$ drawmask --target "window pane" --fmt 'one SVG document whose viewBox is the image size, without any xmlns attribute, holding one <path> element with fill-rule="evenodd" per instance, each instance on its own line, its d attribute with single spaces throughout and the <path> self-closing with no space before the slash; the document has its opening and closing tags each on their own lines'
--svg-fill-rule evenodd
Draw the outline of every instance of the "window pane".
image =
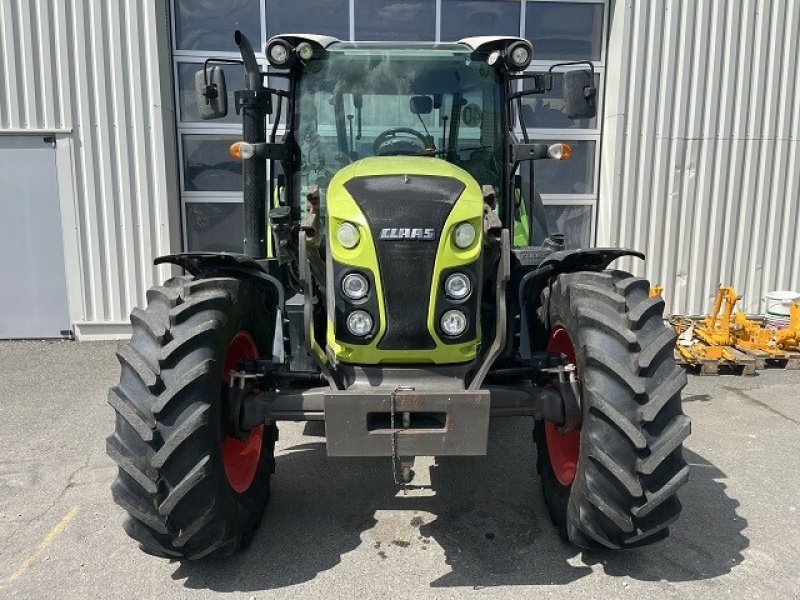
<svg viewBox="0 0 800 600">
<path fill-rule="evenodd" d="M 455 41 L 469 36 L 488 35 L 508 35 L 515 36 L 519 35 L 520 6 L 519 0 L 442 0 L 442 14 L 441 37 L 442 41 Z"/>
<path fill-rule="evenodd" d="M 595 159 L 596 141 L 580 141 L 570 140 L 568 142 L 574 152 L 568 160 L 561 161 L 555 160 L 537 160 L 534 164 L 534 180 L 536 187 L 540 194 L 589 194 L 594 193 L 595 171 Z"/>
<path fill-rule="evenodd" d="M 237 136 L 209 135 L 183 135 L 184 190 L 189 191 L 242 191 L 242 169 L 241 162 L 232 158 L 229 153 L 230 145 L 237 140 Z"/>
<path fill-rule="evenodd" d="M 566 248 L 570 249 L 585 248 L 591 246 L 591 230 L 592 206 L 545 205 L 545 212 L 548 223 L 548 228 L 551 233 L 564 233 Z"/>
<path fill-rule="evenodd" d="M 197 107 L 195 95 L 195 73 L 203 68 L 203 63 L 178 63 L 178 75 L 180 120 L 184 122 L 202 122 Z M 215 65 L 224 70 L 228 95 L 228 115 L 224 118 L 205 122 L 220 123 L 241 123 L 241 117 L 236 115 L 234 101 L 234 91 L 244 88 L 244 70 L 242 66 L 234 65 Z"/>
<path fill-rule="evenodd" d="M 247 35 L 257 50 L 261 44 L 261 36 L 259 0 L 227 0 L 223 2 L 204 0 L 175 0 L 175 14 L 176 48 L 180 50 L 201 50 L 238 51 L 233 39 L 234 30 L 239 29 Z"/>
<path fill-rule="evenodd" d="M 527 128 L 597 128 L 597 118 L 588 119 L 570 120 L 564 110 L 565 106 L 563 92 L 563 73 L 553 73 L 553 89 L 546 93 L 533 95 L 523 98 L 523 115 Z M 599 91 L 600 75 L 595 74 L 595 85 L 598 89 L 598 96 L 602 96 Z M 524 89 L 533 87 L 531 80 L 525 80 Z"/>
<path fill-rule="evenodd" d="M 323 2 L 316 0 L 266 0 L 266 22 L 268 38 L 280 34 L 302 32 L 312 32 L 316 34 L 330 35 L 342 40 L 349 40 L 349 0 L 327 0 Z"/>
<path fill-rule="evenodd" d="M 399 40 L 422 41 L 435 41 L 435 0 L 355 0 L 355 34 L 356 40 L 383 40 L 390 41 Z"/>
<path fill-rule="evenodd" d="M 239 203 L 193 203 L 185 203 L 188 245 L 188 251 L 227 252 L 241 253 L 243 249 L 243 206 Z"/>
<path fill-rule="evenodd" d="M 526 3 L 526 37 L 533 42 L 535 60 L 600 60 L 602 47 L 603 15 L 603 4 L 559 2 L 530 2 Z"/>
</svg>

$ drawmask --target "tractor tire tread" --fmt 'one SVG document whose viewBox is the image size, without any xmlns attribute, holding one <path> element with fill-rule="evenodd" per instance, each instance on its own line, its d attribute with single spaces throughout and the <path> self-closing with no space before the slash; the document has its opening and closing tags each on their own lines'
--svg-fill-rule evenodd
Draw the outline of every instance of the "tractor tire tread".
<svg viewBox="0 0 800 600">
<path fill-rule="evenodd" d="M 107 400 L 109 404 L 121 418 L 125 420 L 132 429 L 146 442 L 152 442 L 154 435 L 154 430 L 156 426 L 155 419 L 139 410 L 135 404 L 121 387 L 115 386 L 109 390 Z"/>
<path fill-rule="evenodd" d="M 260 327 L 253 316 L 257 294 L 239 288 L 251 284 L 235 278 L 196 279 L 181 275 L 147 291 L 148 307 L 132 311 L 132 339 L 118 347 L 117 354 L 123 372 L 118 385 L 109 390 L 108 401 L 117 413 L 116 430 L 107 440 L 107 451 L 119 468 L 112 489 L 112 499 L 128 513 L 123 528 L 148 554 L 170 558 L 196 558 L 228 555 L 247 544 L 269 498 L 269 476 L 274 466 L 275 425 L 268 427 L 254 484 L 243 494 L 234 492 L 224 474 L 218 427 L 211 425 L 221 418 L 222 407 L 213 399 L 217 376 L 221 378 L 220 348 L 240 328 Z M 260 340 L 271 339 L 271 332 L 265 328 L 258 333 Z"/>
<path fill-rule="evenodd" d="M 534 435 L 539 455 L 537 465 L 542 477 L 545 500 L 562 537 L 583 548 L 616 549 L 645 545 L 664 538 L 681 510 L 676 494 L 689 478 L 689 468 L 682 456 L 682 444 L 691 431 L 690 419 L 681 411 L 680 393 L 686 383 L 686 374 L 675 366 L 673 354 L 675 335 L 663 323 L 664 299 L 649 296 L 649 282 L 619 270 L 600 273 L 579 272 L 560 275 L 543 293 L 542 304 L 548 312 L 542 315 L 542 326 L 567 328 L 576 352 L 584 408 L 577 473 L 568 487 L 558 482 L 552 470 L 543 425 L 538 424 Z"/>
<path fill-rule="evenodd" d="M 177 430 L 171 433 L 164 441 L 160 449 L 155 453 L 150 462 L 155 468 L 162 469 L 169 459 L 176 451 L 181 444 L 190 438 L 192 434 L 208 424 L 208 415 L 210 407 L 207 404 L 196 409 L 193 414 L 184 421 Z"/>
<path fill-rule="evenodd" d="M 127 366 L 139 379 L 147 388 L 153 388 L 157 382 L 157 377 L 160 371 L 156 362 L 147 359 L 135 348 L 129 342 L 125 342 L 118 345 L 116 353 L 118 359 L 122 367 Z"/>
</svg>

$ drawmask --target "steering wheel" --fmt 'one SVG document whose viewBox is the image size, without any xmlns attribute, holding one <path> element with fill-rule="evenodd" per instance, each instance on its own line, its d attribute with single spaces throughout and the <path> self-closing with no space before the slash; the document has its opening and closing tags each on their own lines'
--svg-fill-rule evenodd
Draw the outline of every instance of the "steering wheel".
<svg viewBox="0 0 800 600">
<path fill-rule="evenodd" d="M 374 141 L 373 148 L 374 155 L 379 156 L 382 145 L 395 138 L 400 134 L 404 134 L 415 137 L 421 142 L 422 150 L 419 154 L 423 154 L 428 145 L 428 137 L 415 129 L 408 127 L 398 127 L 388 129 L 379 134 Z M 411 140 L 403 140 L 407 142 Z"/>
</svg>

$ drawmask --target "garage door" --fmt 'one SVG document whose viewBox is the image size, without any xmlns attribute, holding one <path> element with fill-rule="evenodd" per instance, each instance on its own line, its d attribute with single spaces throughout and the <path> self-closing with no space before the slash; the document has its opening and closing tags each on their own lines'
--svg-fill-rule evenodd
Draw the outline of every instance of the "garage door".
<svg viewBox="0 0 800 600">
<path fill-rule="evenodd" d="M 0 338 L 47 338 L 62 337 L 70 329 L 67 301 L 61 223 L 56 173 L 55 147 L 52 139 L 39 136 L 0 136 Z"/>
</svg>

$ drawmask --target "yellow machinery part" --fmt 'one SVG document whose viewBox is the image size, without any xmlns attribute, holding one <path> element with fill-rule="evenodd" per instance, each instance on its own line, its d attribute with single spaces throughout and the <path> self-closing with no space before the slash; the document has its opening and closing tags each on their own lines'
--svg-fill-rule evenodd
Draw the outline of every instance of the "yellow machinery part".
<svg viewBox="0 0 800 600">
<path fill-rule="evenodd" d="M 699 339 L 709 345 L 733 345 L 735 341 L 732 335 L 731 319 L 736 303 L 740 298 L 733 287 L 720 285 L 716 295 L 712 313 L 706 316 L 697 323 L 695 334 Z"/>
<path fill-rule="evenodd" d="M 790 308 L 790 317 L 788 327 L 781 329 L 765 326 L 761 321 L 748 319 L 742 311 L 733 312 L 740 297 L 733 287 L 721 285 L 716 294 L 711 314 L 695 320 L 677 315 L 670 316 L 669 323 L 679 336 L 676 346 L 683 359 L 690 363 L 702 359 L 735 361 L 736 357 L 728 347 L 738 347 L 745 350 L 753 350 L 781 356 L 786 351 L 800 351 L 800 302 L 793 303 Z M 659 295 L 663 290 L 660 285 L 650 288 L 650 296 Z"/>
<path fill-rule="evenodd" d="M 771 353 L 779 353 L 774 337 L 774 331 L 764 327 L 761 323 L 747 318 L 741 311 L 734 314 L 734 333 L 736 337 L 736 345 L 746 349 L 755 350 Z"/>
<path fill-rule="evenodd" d="M 800 351 L 800 302 L 795 302 L 790 307 L 790 317 L 788 327 L 775 331 L 775 344 L 784 350 L 789 350 Z"/>
</svg>

